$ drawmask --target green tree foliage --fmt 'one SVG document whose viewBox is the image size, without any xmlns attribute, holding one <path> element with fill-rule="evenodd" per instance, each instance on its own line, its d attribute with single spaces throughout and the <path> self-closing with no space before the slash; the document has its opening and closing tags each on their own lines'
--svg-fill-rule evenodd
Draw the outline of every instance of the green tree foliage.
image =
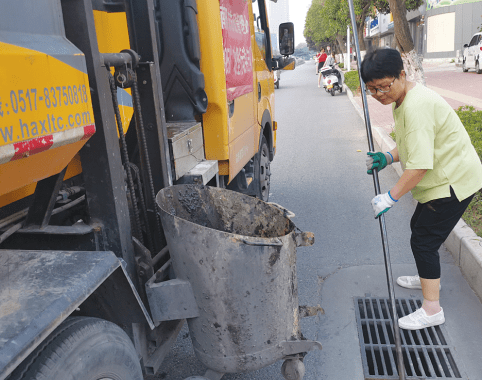
<svg viewBox="0 0 482 380">
<path fill-rule="evenodd" d="M 345 36 L 348 23 L 347 22 L 347 15 L 349 11 L 348 6 L 348 1 L 344 0 L 325 0 L 323 6 L 321 15 L 322 17 L 321 21 L 324 26 L 325 38 L 332 38 L 338 35 Z"/>
<path fill-rule="evenodd" d="M 308 11 L 305 22 L 304 35 L 310 47 L 319 50 L 320 46 L 325 46 L 332 43 L 338 39 L 338 41 L 346 35 L 346 30 L 348 23 L 346 17 L 348 10 L 348 4 L 347 0 L 312 0 L 312 3 Z"/>
<path fill-rule="evenodd" d="M 390 13 L 390 10 L 388 0 L 374 0 L 372 2 L 373 4 L 373 8 L 375 8 L 381 13 L 386 14 Z M 406 10 L 409 11 L 418 9 L 423 3 L 424 5 L 424 0 L 406 0 L 404 1 Z"/>
<path fill-rule="evenodd" d="M 304 35 L 310 48 L 318 48 L 322 45 L 335 41 L 341 42 L 346 36 L 346 32 L 347 26 L 351 24 L 349 12 L 348 0 L 313 0 L 308 12 L 305 21 Z M 362 32 L 365 20 L 368 15 L 375 16 L 375 9 L 384 14 L 390 13 L 388 0 L 353 0 L 357 23 L 358 33 Z M 423 4 L 424 0 L 405 0 L 404 3 L 406 10 L 414 10 Z"/>
<path fill-rule="evenodd" d="M 321 42 L 324 41 L 326 33 L 325 32 L 324 27 L 321 21 L 322 15 L 323 4 L 323 0 L 312 0 L 312 3 L 307 13 L 305 21 L 304 36 L 306 40 L 309 47 L 313 49 L 319 50 Z"/>
</svg>

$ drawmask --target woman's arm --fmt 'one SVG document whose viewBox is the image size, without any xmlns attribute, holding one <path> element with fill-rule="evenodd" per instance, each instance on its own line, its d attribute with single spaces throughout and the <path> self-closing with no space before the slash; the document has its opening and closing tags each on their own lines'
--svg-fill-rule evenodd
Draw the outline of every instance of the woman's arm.
<svg viewBox="0 0 482 380">
<path fill-rule="evenodd" d="M 393 198 L 397 200 L 414 188 L 423 178 L 427 170 L 425 169 L 406 169 L 394 187 L 390 190 L 390 194 Z M 399 162 L 399 156 L 397 147 L 389 152 L 393 158 L 393 162 Z"/>
<path fill-rule="evenodd" d="M 415 187 L 423 178 L 427 171 L 427 169 L 406 169 L 394 187 L 390 190 L 390 194 L 393 199 L 398 200 L 404 195 Z M 397 157 L 398 162 L 398 150 L 396 153 Z"/>
<path fill-rule="evenodd" d="M 393 162 L 399 162 L 399 160 L 398 147 L 395 147 L 394 149 L 389 152 L 393 158 Z"/>
</svg>

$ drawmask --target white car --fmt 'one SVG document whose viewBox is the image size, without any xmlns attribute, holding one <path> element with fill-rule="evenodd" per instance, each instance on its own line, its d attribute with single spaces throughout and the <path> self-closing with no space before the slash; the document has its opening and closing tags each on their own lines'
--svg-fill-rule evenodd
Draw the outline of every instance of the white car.
<svg viewBox="0 0 482 380">
<path fill-rule="evenodd" d="M 482 33 L 476 33 L 472 38 L 469 44 L 464 44 L 463 61 L 463 71 L 466 72 L 471 68 L 474 68 L 477 73 L 480 74 L 482 73 Z"/>
</svg>

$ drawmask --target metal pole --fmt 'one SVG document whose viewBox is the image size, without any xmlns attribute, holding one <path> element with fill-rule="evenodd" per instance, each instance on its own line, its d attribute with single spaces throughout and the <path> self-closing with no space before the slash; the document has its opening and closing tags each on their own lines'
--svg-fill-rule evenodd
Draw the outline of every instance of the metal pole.
<svg viewBox="0 0 482 380">
<path fill-rule="evenodd" d="M 398 323 L 398 318 L 396 308 L 391 264 L 385 220 L 385 216 L 383 213 L 379 218 L 386 273 L 390 301 L 396 352 L 397 356 L 397 363 L 399 378 L 401 380 L 405 380 L 405 371 L 401 343 L 400 331 Z M 348 0 L 351 20 L 356 49 L 358 70 L 364 113 L 365 124 L 367 133 L 369 150 L 374 152 L 374 147 L 365 89 L 365 85 L 362 79 L 360 70 L 361 66 L 361 57 L 358 39 L 356 22 L 354 9 L 353 0 Z M 378 175 L 378 169 L 373 169 L 373 178 L 376 196 L 381 193 Z"/>
<path fill-rule="evenodd" d="M 346 42 L 347 48 L 347 52 L 346 67 L 347 71 L 350 71 L 351 69 L 350 44 L 350 28 L 348 24 L 347 29 L 347 44 Z"/>
</svg>

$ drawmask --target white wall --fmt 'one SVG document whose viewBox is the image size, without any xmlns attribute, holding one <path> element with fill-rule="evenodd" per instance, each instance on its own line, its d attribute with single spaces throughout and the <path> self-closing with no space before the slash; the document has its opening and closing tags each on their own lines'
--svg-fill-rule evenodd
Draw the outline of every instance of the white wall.
<svg viewBox="0 0 482 380">
<path fill-rule="evenodd" d="M 427 53 L 431 53 L 451 51 L 455 51 L 455 12 L 440 14 L 429 17 L 427 21 Z"/>
</svg>

